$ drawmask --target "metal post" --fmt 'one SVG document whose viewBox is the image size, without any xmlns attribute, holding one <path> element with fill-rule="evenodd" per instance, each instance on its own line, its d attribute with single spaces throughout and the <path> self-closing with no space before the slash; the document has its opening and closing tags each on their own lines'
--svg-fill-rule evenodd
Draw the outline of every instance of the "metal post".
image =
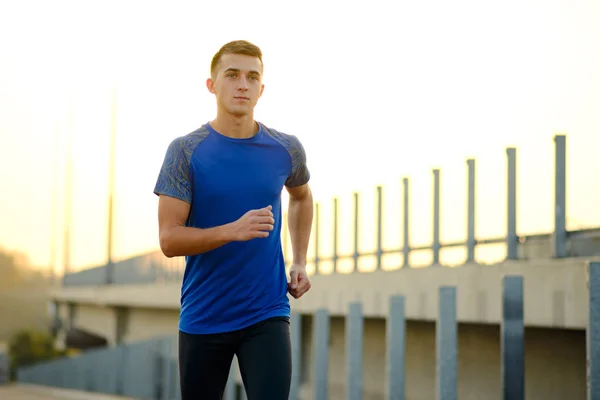
<svg viewBox="0 0 600 400">
<path fill-rule="evenodd" d="M 300 392 L 301 373 L 302 341 L 302 334 L 301 336 L 302 328 L 302 316 L 297 312 L 293 312 L 291 316 L 290 326 L 291 330 L 291 341 L 292 363 L 292 371 L 290 393 L 289 400 L 298 400 Z"/>
<path fill-rule="evenodd" d="M 390 298 L 390 304 L 389 315 L 386 323 L 387 337 L 387 342 L 386 346 L 387 352 L 387 377 L 386 400 L 405 400 L 405 360 L 406 338 L 406 331 L 405 312 L 404 297 L 400 295 L 395 295 Z"/>
<path fill-rule="evenodd" d="M 349 311 L 346 326 L 346 343 L 347 365 L 347 400 L 361 400 L 363 396 L 363 326 L 362 305 L 359 303 L 352 303 L 349 307 Z"/>
<path fill-rule="evenodd" d="M 403 266 L 408 268 L 409 264 L 410 243 L 409 240 L 409 182 L 408 178 L 403 178 L 403 194 L 404 198 L 403 205 Z"/>
<path fill-rule="evenodd" d="M 434 196 L 433 219 L 433 265 L 439 265 L 440 261 L 440 205 L 440 169 L 433 169 L 434 181 Z"/>
<path fill-rule="evenodd" d="M 438 312 L 438 320 L 436 328 L 436 357 L 437 369 L 436 400 L 457 400 L 457 338 L 456 299 L 456 287 L 439 287 Z"/>
<path fill-rule="evenodd" d="M 516 148 L 507 148 L 506 151 L 508 168 L 507 175 L 507 235 L 506 239 L 507 243 L 507 259 L 517 259 L 517 239 L 516 216 Z"/>
<path fill-rule="evenodd" d="M 564 135 L 556 135 L 554 139 L 555 143 L 555 227 L 553 237 L 553 249 L 554 257 L 567 257 L 566 234 L 566 139 Z"/>
<path fill-rule="evenodd" d="M 116 91 L 113 92 L 110 139 L 109 162 L 109 188 L 108 211 L 107 250 L 106 283 L 106 284 L 110 284 L 114 283 L 115 279 L 113 256 L 113 223 L 114 195 L 115 177 L 114 179 L 115 171 L 116 131 Z"/>
<path fill-rule="evenodd" d="M 503 279 L 503 301 L 501 335 L 502 384 L 504 400 L 524 400 L 525 396 L 524 381 L 524 327 L 523 294 L 523 278 L 520 276 L 505 276 Z"/>
<path fill-rule="evenodd" d="M 53 169 L 53 184 L 51 198 L 51 228 L 49 242 L 50 240 L 50 261 L 49 265 L 50 269 L 49 273 L 51 282 L 54 283 L 56 278 L 57 271 L 56 270 L 57 256 L 58 252 L 57 245 L 58 240 L 57 233 L 59 225 L 58 219 L 59 213 L 59 203 L 60 161 L 59 151 L 60 149 L 60 131 L 57 124 L 55 131 L 53 155 L 52 159 Z"/>
<path fill-rule="evenodd" d="M 66 286 L 71 267 L 71 253 L 70 249 L 71 239 L 71 235 L 73 192 L 73 161 L 72 148 L 73 126 L 73 118 L 72 101 L 69 97 L 68 106 L 68 126 L 66 135 L 65 166 L 64 202 L 63 241 L 63 279 L 62 277 L 63 286 Z"/>
<path fill-rule="evenodd" d="M 600 262 L 590 262 L 588 266 L 588 274 L 589 318 L 588 326 L 586 334 L 587 344 L 587 400 L 600 400 Z"/>
<path fill-rule="evenodd" d="M 383 213 L 382 206 L 382 186 L 377 186 L 377 239 L 376 237 L 377 243 L 377 270 L 382 270 L 382 257 L 383 253 L 382 236 L 382 211 Z"/>
<path fill-rule="evenodd" d="M 0 385 L 4 385 L 9 383 L 10 381 L 10 363 L 9 356 L 8 352 L 0 352 Z"/>
<path fill-rule="evenodd" d="M 354 252 L 353 256 L 354 260 L 354 264 L 353 268 L 354 272 L 358 272 L 358 260 L 359 256 L 358 245 L 358 241 L 359 235 L 358 231 L 359 225 L 359 195 L 357 191 L 354 194 Z"/>
<path fill-rule="evenodd" d="M 334 197 L 333 202 L 333 273 L 337 272 L 337 264 L 339 256 L 338 251 L 338 199 Z"/>
<path fill-rule="evenodd" d="M 178 377 L 179 377 L 179 367 L 178 360 L 172 360 L 171 363 L 171 371 L 173 371 L 174 372 L 173 377 L 174 385 L 173 385 L 175 393 L 175 400 L 181 400 L 181 390 Z"/>
<path fill-rule="evenodd" d="M 315 203 L 315 225 L 314 240 L 314 244 L 315 258 L 314 256 L 315 275 L 319 273 L 319 207 L 319 203 Z"/>
<path fill-rule="evenodd" d="M 318 309 L 315 314 L 314 345 L 314 358 L 315 362 L 314 371 L 314 400 L 328 400 L 328 368 L 329 346 L 329 337 L 330 333 L 329 324 L 329 314 L 327 309 Z"/>
<path fill-rule="evenodd" d="M 468 171 L 468 213 L 467 230 L 468 234 L 467 241 L 467 262 L 474 262 L 475 258 L 475 247 L 476 243 L 475 238 L 475 159 L 467 159 Z"/>
</svg>

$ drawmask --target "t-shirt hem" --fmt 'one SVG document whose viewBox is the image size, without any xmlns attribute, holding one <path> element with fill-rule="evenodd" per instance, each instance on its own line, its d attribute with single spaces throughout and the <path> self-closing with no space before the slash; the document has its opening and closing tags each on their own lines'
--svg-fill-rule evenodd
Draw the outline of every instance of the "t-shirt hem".
<svg viewBox="0 0 600 400">
<path fill-rule="evenodd" d="M 212 334 L 227 333 L 241 330 L 255 324 L 274 317 L 283 317 L 290 318 L 290 311 L 286 310 L 278 309 L 255 317 L 251 319 L 247 320 L 243 323 L 239 323 L 223 325 L 223 324 L 213 327 L 197 328 L 193 328 L 188 324 L 182 324 L 180 323 L 178 328 L 181 332 L 189 334 Z"/>
<path fill-rule="evenodd" d="M 285 184 L 286 187 L 291 188 L 295 188 L 306 184 L 310 182 L 310 179 L 304 179 L 298 183 L 294 182 L 293 184 Z"/>
<path fill-rule="evenodd" d="M 190 204 L 192 203 L 191 198 L 188 197 L 190 196 L 186 196 L 166 191 L 160 190 L 154 190 L 153 193 L 157 196 L 163 195 L 166 196 L 175 198 Z"/>
</svg>

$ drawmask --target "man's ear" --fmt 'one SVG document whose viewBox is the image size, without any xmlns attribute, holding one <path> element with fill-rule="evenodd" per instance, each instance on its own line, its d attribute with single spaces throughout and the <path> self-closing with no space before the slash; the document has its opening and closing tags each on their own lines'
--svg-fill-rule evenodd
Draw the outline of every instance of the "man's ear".
<svg viewBox="0 0 600 400">
<path fill-rule="evenodd" d="M 208 78 L 206 81 L 206 85 L 210 93 L 215 94 L 215 84 L 212 78 Z"/>
</svg>

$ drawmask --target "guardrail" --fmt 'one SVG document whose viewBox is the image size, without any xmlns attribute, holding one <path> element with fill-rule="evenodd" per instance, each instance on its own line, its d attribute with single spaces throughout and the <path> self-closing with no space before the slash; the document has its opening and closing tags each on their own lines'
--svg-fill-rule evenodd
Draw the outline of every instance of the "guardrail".
<svg viewBox="0 0 600 400">
<path fill-rule="evenodd" d="M 466 241 L 442 242 L 440 235 L 440 169 L 433 169 L 433 212 L 432 243 L 413 246 L 409 229 L 410 207 L 409 178 L 402 179 L 402 242 L 395 248 L 385 248 L 383 244 L 383 186 L 376 186 L 376 200 L 377 208 L 374 217 L 376 221 L 375 237 L 376 247 L 369 251 L 360 251 L 359 228 L 360 193 L 353 193 L 353 205 L 352 252 L 340 253 L 339 215 L 338 198 L 333 199 L 332 217 L 331 248 L 328 255 L 323 254 L 321 203 L 315 203 L 314 225 L 311 237 L 313 258 L 308 262 L 314 266 L 314 272 L 319 273 L 321 263 L 329 262 L 333 263 L 333 273 L 338 272 L 339 261 L 352 260 L 352 271 L 358 271 L 360 261 L 368 257 L 375 257 L 376 269 L 382 269 L 384 255 L 401 255 L 401 266 L 410 267 L 410 257 L 414 252 L 431 251 L 433 265 L 441 264 L 441 249 L 466 247 L 466 263 L 475 262 L 476 246 L 505 244 L 507 260 L 537 257 L 564 257 L 590 257 L 600 255 L 597 243 L 600 237 L 600 228 L 571 231 L 566 230 L 566 136 L 557 134 L 554 138 L 555 146 L 554 232 L 528 236 L 518 235 L 516 212 L 517 207 L 516 170 L 517 155 L 515 147 L 506 148 L 507 161 L 506 210 L 506 235 L 501 237 L 478 238 L 475 229 L 476 190 L 475 185 L 475 159 L 467 159 L 467 173 L 468 179 L 467 202 Z M 184 259 L 180 257 L 173 259 L 164 258 L 160 250 L 115 263 L 65 275 L 63 282 L 64 286 L 115 284 L 150 283 L 181 280 L 184 269 Z M 289 260 L 287 252 L 290 247 L 285 214 L 282 235 L 282 243 L 285 259 Z"/>
<path fill-rule="evenodd" d="M 121 345 L 114 348 L 90 351 L 82 355 L 23 368 L 18 371 L 18 381 L 151 399 L 179 399 L 176 354 L 176 336 L 133 344 Z M 516 275 L 503 277 L 501 336 L 501 380 L 504 399 L 525 400 L 524 306 L 523 277 Z M 457 400 L 458 357 L 456 290 L 452 285 L 438 288 L 438 314 L 436 324 L 436 400 Z M 386 369 L 386 399 L 405 400 L 406 317 L 405 319 L 405 298 L 400 294 L 389 297 L 390 306 L 387 318 Z M 588 400 L 600 400 L 600 262 L 590 262 L 588 266 L 589 320 L 587 336 Z M 354 302 L 349 305 L 345 339 L 346 352 L 347 396 L 348 400 L 361 399 L 363 394 L 363 345 L 364 341 L 362 303 Z M 313 340 L 312 391 L 315 400 L 328 400 L 328 371 L 330 316 L 327 309 L 319 309 L 314 314 Z M 300 314 L 293 313 L 291 325 L 293 374 L 290 399 L 298 400 L 302 379 L 302 330 Z M 238 399 L 241 391 L 234 381 L 234 369 L 232 368 L 226 391 L 226 400 Z"/>
<path fill-rule="evenodd" d="M 323 256 L 320 238 L 321 231 L 320 226 L 321 219 L 319 202 L 315 206 L 313 237 L 313 262 L 315 272 L 319 273 L 319 263 L 328 261 L 333 263 L 333 272 L 336 273 L 339 260 L 349 259 L 353 261 L 352 270 L 357 272 L 360 258 L 371 256 L 376 258 L 376 269 L 382 270 L 384 255 L 395 254 L 402 254 L 402 266 L 407 267 L 411 265 L 410 255 L 418 251 L 430 251 L 432 255 L 432 265 L 441 265 L 441 250 L 445 248 L 467 247 L 465 263 L 475 262 L 475 248 L 480 245 L 504 244 L 506 248 L 506 259 L 513 260 L 524 257 L 523 247 L 528 238 L 518 235 L 516 212 L 517 208 L 517 149 L 509 146 L 506 150 L 507 159 L 506 210 L 506 235 L 502 237 L 481 238 L 477 236 L 475 228 L 476 192 L 475 181 L 476 159 L 467 159 L 467 200 L 466 241 L 442 242 L 440 232 L 440 204 L 441 200 L 440 189 L 441 171 L 437 168 L 433 169 L 433 221 L 431 243 L 416 246 L 411 243 L 410 222 L 410 184 L 408 178 L 402 178 L 402 241 L 396 248 L 385 248 L 383 244 L 383 186 L 376 186 L 375 240 L 376 246 L 372 251 L 360 252 L 359 220 L 360 196 L 358 192 L 353 193 L 353 204 L 352 253 L 343 255 L 338 251 L 339 231 L 338 198 L 333 199 L 332 247 L 330 256 Z M 554 139 L 555 145 L 555 155 L 554 232 L 546 235 L 536 235 L 538 239 L 544 238 L 550 242 L 548 256 L 556 258 L 574 256 L 573 247 L 568 245 L 569 233 L 566 228 L 566 135 L 556 135 Z M 283 248 L 288 249 L 287 229 L 283 229 Z M 592 254 L 580 254 L 588 257 Z"/>
</svg>

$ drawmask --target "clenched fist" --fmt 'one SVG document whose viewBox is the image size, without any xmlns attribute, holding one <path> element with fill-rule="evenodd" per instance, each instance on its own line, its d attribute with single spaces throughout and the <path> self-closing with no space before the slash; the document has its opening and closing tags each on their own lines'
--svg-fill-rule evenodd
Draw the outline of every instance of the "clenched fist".
<svg viewBox="0 0 600 400">
<path fill-rule="evenodd" d="M 234 241 L 246 241 L 257 238 L 265 238 L 269 236 L 269 232 L 274 229 L 274 219 L 271 205 L 260 209 L 251 210 L 246 213 L 239 219 L 232 224 L 233 234 Z"/>
</svg>

